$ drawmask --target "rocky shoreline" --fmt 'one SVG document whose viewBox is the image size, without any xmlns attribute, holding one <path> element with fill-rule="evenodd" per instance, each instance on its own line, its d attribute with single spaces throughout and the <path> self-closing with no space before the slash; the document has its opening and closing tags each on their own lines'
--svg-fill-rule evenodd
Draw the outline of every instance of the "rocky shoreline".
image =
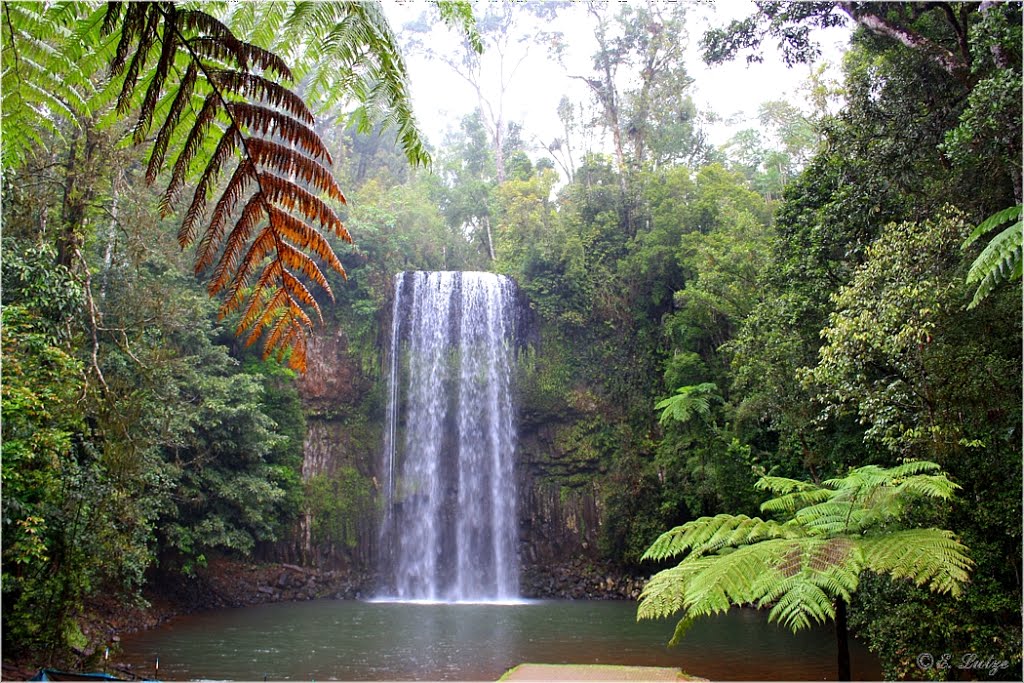
<svg viewBox="0 0 1024 683">
<path fill-rule="evenodd" d="M 581 599 L 604 600 L 634 600 L 638 598 L 647 579 L 641 576 L 627 573 L 612 565 L 577 558 L 560 564 L 525 567 L 520 577 L 520 587 L 523 597 L 533 599 Z"/>
<path fill-rule="evenodd" d="M 156 627 L 177 616 L 215 609 L 246 606 L 276 602 L 311 600 L 321 598 L 360 599 L 372 580 L 371 576 L 338 570 L 323 570 L 284 563 L 253 563 L 217 558 L 190 577 L 179 574 L 162 573 L 151 578 L 143 592 L 146 605 L 130 605 L 107 599 L 97 600 L 87 606 L 81 625 L 94 650 L 119 641 L 121 636 Z"/>
</svg>

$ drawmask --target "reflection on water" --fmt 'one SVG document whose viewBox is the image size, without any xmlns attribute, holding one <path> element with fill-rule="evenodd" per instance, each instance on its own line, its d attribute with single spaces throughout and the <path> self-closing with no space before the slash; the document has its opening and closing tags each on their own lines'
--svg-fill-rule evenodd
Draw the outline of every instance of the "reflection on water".
<svg viewBox="0 0 1024 683">
<path fill-rule="evenodd" d="M 153 662 L 159 657 L 161 679 L 286 680 L 495 680 L 510 667 L 523 662 L 623 664 L 679 667 L 692 674 L 716 680 L 827 680 L 835 678 L 835 637 L 831 627 L 796 634 L 766 622 L 766 614 L 742 609 L 696 623 L 678 647 L 666 648 L 675 621 L 635 622 L 635 602 L 599 601 L 539 601 L 508 605 L 470 604 L 422 604 L 321 600 L 223 610 L 177 619 L 164 626 L 125 640 L 121 660 L 132 663 L 140 673 L 152 673 Z M 881 674 L 876 659 L 855 642 L 851 648 L 854 679 L 877 680 Z"/>
</svg>

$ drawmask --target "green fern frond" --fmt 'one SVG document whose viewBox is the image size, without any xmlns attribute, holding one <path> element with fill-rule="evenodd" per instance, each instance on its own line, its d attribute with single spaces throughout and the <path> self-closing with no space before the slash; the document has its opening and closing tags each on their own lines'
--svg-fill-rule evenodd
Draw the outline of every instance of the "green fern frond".
<svg viewBox="0 0 1024 683">
<path fill-rule="evenodd" d="M 911 581 L 937 592 L 959 595 L 973 565 L 965 548 L 951 532 L 935 529 L 898 530 L 893 527 L 907 502 L 916 499 L 948 500 L 957 488 L 933 462 L 908 462 L 896 467 L 865 466 L 819 485 L 785 478 L 762 477 L 757 488 L 781 494 L 764 504 L 763 510 L 788 514 L 789 519 L 780 522 L 742 516 L 722 515 L 691 521 L 662 534 L 645 553 L 644 558 L 658 560 L 685 555 L 677 566 L 654 575 L 641 594 L 637 618 L 653 618 L 681 614 L 673 640 L 680 638 L 696 618 L 722 612 L 735 604 L 770 608 L 769 619 L 796 631 L 834 618 L 837 601 L 850 602 L 864 570 Z"/>
<path fill-rule="evenodd" d="M 705 568 L 691 580 L 687 593 L 687 609 L 693 616 L 706 616 L 727 611 L 733 605 L 755 604 L 760 597 L 756 589 L 762 578 L 776 567 L 792 549 L 796 542 L 789 539 L 771 539 L 738 548 L 713 556 L 715 562 L 709 562 Z"/>
<path fill-rule="evenodd" d="M 271 51 L 289 56 L 295 79 L 303 83 L 305 100 L 314 104 L 317 112 L 340 117 L 348 110 L 349 121 L 364 130 L 378 127 L 394 127 L 403 150 L 412 164 L 429 165 L 430 159 L 412 111 L 408 72 L 397 38 L 391 30 L 379 2 L 350 0 L 341 2 L 252 3 L 235 11 L 227 22 L 242 39 L 266 45 Z"/>
<path fill-rule="evenodd" d="M 80 15 L 85 15 L 88 8 L 84 3 L 71 3 L 65 7 L 33 2 L 4 2 L 2 6 L 2 77 L 0 81 L 0 110 L 2 114 L 3 162 L 5 167 L 17 166 L 44 132 L 61 137 L 62 123 L 69 122 L 77 126 L 78 118 L 91 115 L 90 102 L 96 90 L 90 78 L 92 62 L 84 58 L 88 51 L 73 28 L 75 19 Z"/>
<path fill-rule="evenodd" d="M 916 497 L 949 500 L 960 486 L 948 479 L 945 474 L 939 475 L 916 475 L 901 482 L 895 487 L 897 496 L 905 494 Z"/>
<path fill-rule="evenodd" d="M 994 237 L 972 264 L 965 281 L 969 284 L 979 284 L 968 308 L 974 308 L 997 286 L 1001 283 L 1021 278 L 1022 266 L 1022 244 L 1024 244 L 1024 225 L 1021 218 L 1022 205 L 1017 205 L 1000 211 L 987 219 L 976 228 L 963 246 L 966 248 L 982 235 L 1007 222 L 1011 223 Z"/>
<path fill-rule="evenodd" d="M 1010 221 L 1021 218 L 1022 210 L 1022 205 L 1016 205 L 1001 210 L 990 216 L 977 226 L 974 229 L 962 245 L 962 248 L 967 248 L 983 235 L 1004 224 Z"/>
<path fill-rule="evenodd" d="M 765 501 L 761 506 L 762 512 L 792 514 L 802 508 L 824 502 L 833 497 L 833 492 L 808 482 L 803 482 L 786 478 L 764 476 L 755 485 L 756 490 L 766 490 L 775 493 L 776 497 Z"/>
<path fill-rule="evenodd" d="M 755 484 L 755 489 L 769 491 L 777 495 L 783 495 L 792 492 L 804 492 L 817 491 L 820 487 L 813 483 L 789 478 L 773 476 L 762 476 Z"/>
<path fill-rule="evenodd" d="M 657 619 L 672 615 L 684 610 L 687 604 L 687 591 L 693 577 L 701 572 L 713 561 L 709 558 L 692 558 L 677 566 L 659 572 L 652 577 L 643 588 L 639 600 L 637 619 Z"/>
<path fill-rule="evenodd" d="M 828 595 L 848 601 L 859 584 L 859 575 L 863 567 L 862 554 L 856 542 L 847 538 L 806 538 L 795 540 L 791 545 L 785 557 L 776 565 L 761 575 L 755 585 L 755 591 L 761 596 L 758 602 L 759 607 L 776 604 L 788 593 L 797 589 L 802 584 L 814 586 Z"/>
<path fill-rule="evenodd" d="M 789 628 L 794 632 L 811 627 L 814 623 L 823 624 L 835 617 L 833 601 L 822 588 L 814 584 L 793 578 L 787 581 L 778 599 L 769 612 L 769 621 L 777 622 Z"/>
<path fill-rule="evenodd" d="M 907 460 L 901 464 L 888 468 L 889 475 L 894 479 L 901 479 L 909 476 L 921 474 L 941 472 L 941 467 L 934 462 L 922 460 Z"/>
<path fill-rule="evenodd" d="M 682 622 L 677 628 L 676 637 L 681 637 L 692 620 L 726 611 L 733 605 L 754 604 L 759 598 L 758 586 L 766 574 L 771 573 L 793 547 L 793 540 L 774 539 L 730 550 L 717 555 L 687 557 L 677 566 L 660 572 L 651 578 L 641 594 L 637 613 L 638 619 L 659 618 L 682 612 Z"/>
<path fill-rule="evenodd" d="M 753 543 L 768 539 L 792 537 L 800 533 L 790 525 L 780 523 L 775 521 L 738 515 L 721 514 L 713 517 L 704 517 L 687 523 L 662 534 L 645 552 L 641 559 L 659 561 L 684 554 L 688 552 L 693 556 L 713 553 L 723 548 Z"/>
<path fill-rule="evenodd" d="M 476 25 L 476 21 L 472 11 L 472 5 L 464 0 L 435 0 L 442 21 L 451 28 L 459 28 L 476 54 L 482 54 L 484 50 L 483 42 Z"/>
<path fill-rule="evenodd" d="M 695 416 L 706 417 L 710 414 L 711 402 L 715 400 L 721 400 L 717 393 L 719 388 L 713 383 L 700 383 L 702 384 L 684 386 L 677 389 L 676 394 L 657 403 L 654 409 L 662 411 L 659 421 L 663 426 L 673 420 L 685 423 Z"/>
<path fill-rule="evenodd" d="M 936 529 L 910 529 L 864 537 L 860 544 L 864 559 L 865 568 L 879 574 L 886 574 L 898 579 L 911 579 L 918 585 L 927 585 L 929 589 L 935 592 L 959 595 L 973 565 L 966 549 L 951 531 Z"/>
<path fill-rule="evenodd" d="M 862 509 L 848 501 L 840 501 L 830 500 L 823 503 L 809 506 L 797 510 L 794 515 L 795 522 L 806 529 L 809 535 L 818 536 L 832 536 L 856 530 L 860 528 Z"/>
</svg>

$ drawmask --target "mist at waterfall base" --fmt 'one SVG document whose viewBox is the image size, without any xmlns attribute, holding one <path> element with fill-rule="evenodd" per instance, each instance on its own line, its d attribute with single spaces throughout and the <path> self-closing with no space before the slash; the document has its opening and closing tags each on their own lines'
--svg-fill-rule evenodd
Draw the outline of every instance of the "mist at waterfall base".
<svg viewBox="0 0 1024 683">
<path fill-rule="evenodd" d="M 512 369 L 517 319 L 515 283 L 509 278 L 489 272 L 404 272 L 396 275 L 388 365 L 388 397 L 382 467 L 384 507 L 378 564 L 383 583 L 377 597 L 382 600 L 440 602 L 514 602 L 519 598 L 514 469 L 515 438 Z"/>
</svg>

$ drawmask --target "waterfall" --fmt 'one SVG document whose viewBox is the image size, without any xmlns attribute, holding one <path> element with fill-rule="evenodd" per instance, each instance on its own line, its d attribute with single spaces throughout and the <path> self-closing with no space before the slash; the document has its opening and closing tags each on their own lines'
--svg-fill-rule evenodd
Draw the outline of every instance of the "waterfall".
<svg viewBox="0 0 1024 683">
<path fill-rule="evenodd" d="M 511 368 L 516 316 L 515 283 L 505 276 L 472 272 L 407 272 L 396 275 L 388 369 L 388 396 L 382 469 L 384 506 L 380 559 L 386 597 L 404 600 L 477 601 L 513 599 L 518 595 L 515 493 L 513 470 L 515 439 Z"/>
</svg>

